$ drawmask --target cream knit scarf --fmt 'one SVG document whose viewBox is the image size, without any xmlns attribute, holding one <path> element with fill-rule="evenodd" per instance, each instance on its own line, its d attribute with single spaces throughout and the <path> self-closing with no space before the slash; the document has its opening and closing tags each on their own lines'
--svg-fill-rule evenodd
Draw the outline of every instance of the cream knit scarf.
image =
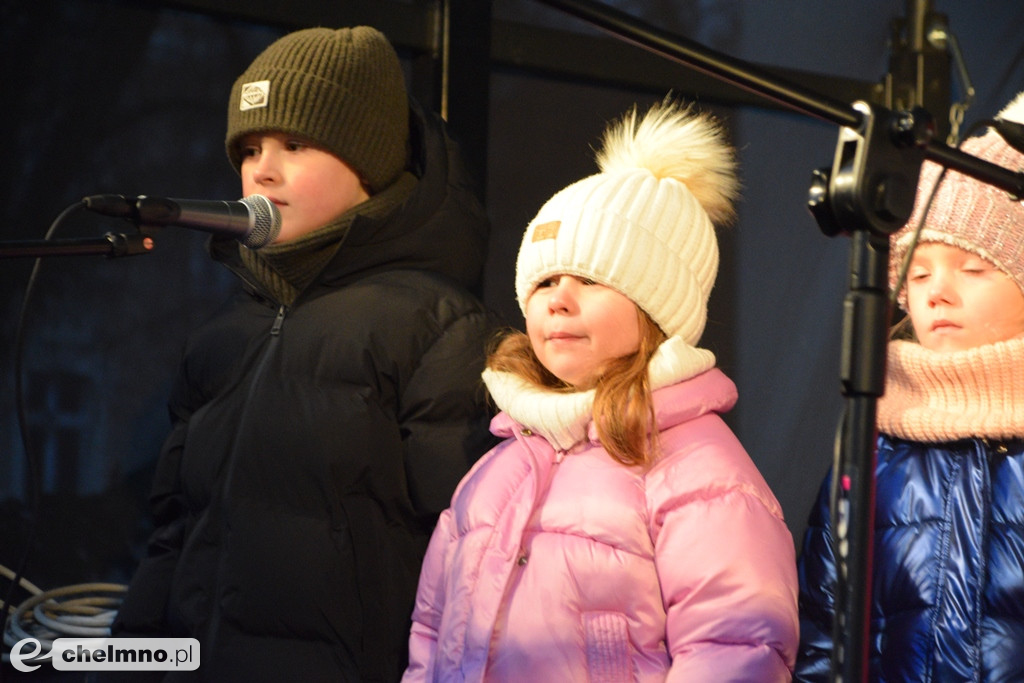
<svg viewBox="0 0 1024 683">
<path fill-rule="evenodd" d="M 487 388 L 498 407 L 520 424 L 545 437 L 556 450 L 567 451 L 588 436 L 595 390 L 567 393 L 539 387 L 514 374 L 487 369 L 481 374 Z M 679 336 L 664 341 L 652 357 L 648 369 L 652 391 L 693 377 L 714 367 L 715 357 L 711 351 L 690 346 Z"/>
<path fill-rule="evenodd" d="M 897 437 L 926 442 L 940 442 L 969 437 L 983 437 L 1000 439 L 1024 436 L 1024 339 L 1015 339 L 961 351 L 945 353 L 930 351 L 913 342 L 897 341 L 889 343 L 886 390 L 878 404 L 877 417 L 879 431 Z"/>
</svg>

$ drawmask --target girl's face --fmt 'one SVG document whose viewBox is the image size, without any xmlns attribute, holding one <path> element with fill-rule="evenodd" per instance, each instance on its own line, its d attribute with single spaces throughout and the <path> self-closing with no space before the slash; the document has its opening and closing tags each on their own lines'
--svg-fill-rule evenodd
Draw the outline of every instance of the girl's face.
<svg viewBox="0 0 1024 683">
<path fill-rule="evenodd" d="M 267 197 L 279 208 L 282 218 L 281 232 L 274 243 L 282 243 L 309 233 L 329 223 L 369 197 L 356 172 L 335 155 L 316 147 L 302 137 L 276 132 L 247 134 L 240 142 L 242 153 L 241 173 L 243 196 L 261 194 Z"/>
<path fill-rule="evenodd" d="M 1024 336 L 1024 293 L 1008 275 L 983 258 L 960 248 L 940 243 L 923 243 L 915 249 L 907 274 L 907 309 L 917 338 L 924 348 L 937 351 L 957 351 Z"/>
<path fill-rule="evenodd" d="M 525 317 L 527 332 L 535 353 L 545 368 L 561 380 L 579 389 L 588 389 L 593 386 L 607 362 L 637 352 L 641 340 L 637 308 L 631 300 L 614 289 L 570 275 L 554 275 L 541 282 L 527 300 Z"/>
</svg>

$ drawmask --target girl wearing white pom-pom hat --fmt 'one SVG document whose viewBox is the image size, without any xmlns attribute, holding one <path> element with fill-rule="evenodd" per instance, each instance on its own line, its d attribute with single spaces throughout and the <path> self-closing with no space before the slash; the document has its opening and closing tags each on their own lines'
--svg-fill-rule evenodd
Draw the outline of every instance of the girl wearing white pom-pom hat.
<svg viewBox="0 0 1024 683">
<path fill-rule="evenodd" d="M 719 416 L 736 403 L 736 386 L 716 367 L 713 353 L 698 346 L 719 261 L 714 223 L 731 219 L 737 187 L 734 156 L 714 119 L 667 100 L 641 115 L 634 110 L 607 128 L 597 159 L 600 171 L 561 190 L 544 205 L 525 232 L 517 260 L 516 291 L 527 329 L 504 337 L 491 355 L 483 379 L 500 412 L 491 430 L 506 440 L 481 459 L 462 481 L 436 527 L 423 567 L 414 615 L 406 680 L 469 681 L 788 681 L 798 640 L 794 547 L 779 504 L 741 444 Z"/>
</svg>

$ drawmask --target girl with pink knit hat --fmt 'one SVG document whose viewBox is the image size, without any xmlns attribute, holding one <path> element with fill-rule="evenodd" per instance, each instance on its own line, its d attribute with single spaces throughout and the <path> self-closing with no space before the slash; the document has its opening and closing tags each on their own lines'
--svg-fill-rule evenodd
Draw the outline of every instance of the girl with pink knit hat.
<svg viewBox="0 0 1024 683">
<path fill-rule="evenodd" d="M 873 582 L 869 668 L 872 681 L 1024 681 L 1024 207 L 1020 199 L 975 179 L 926 162 L 914 213 L 906 226 L 891 237 L 890 282 L 906 315 L 888 348 L 886 388 L 877 408 L 878 431 L 874 525 Z M 801 643 L 795 680 L 830 681 L 836 567 L 829 511 L 829 482 L 825 482 L 809 523 L 800 562 Z M 1024 156 L 990 127 L 984 135 L 964 141 L 963 150 L 1012 171 L 1024 171 Z M 997 117 L 1004 121 L 1024 123 L 1024 92 Z M 898 284 L 908 251 L 905 286 Z M 922 213 L 925 221 L 912 250 Z M 934 189 L 931 210 L 924 210 Z"/>
<path fill-rule="evenodd" d="M 641 116 L 634 110 L 606 130 L 596 172 L 553 195 L 527 227 L 517 259 L 516 293 L 527 328 L 504 337 L 490 356 L 482 378 L 501 412 L 491 423 L 493 433 L 506 439 L 477 463 L 461 482 L 435 530 L 423 566 L 413 619 L 406 681 L 789 681 L 798 640 L 794 547 L 779 505 L 746 452 L 720 416 L 736 402 L 736 386 L 716 367 L 713 353 L 698 346 L 719 261 L 713 223 L 730 219 L 737 186 L 733 153 L 713 119 L 666 100 Z"/>
</svg>

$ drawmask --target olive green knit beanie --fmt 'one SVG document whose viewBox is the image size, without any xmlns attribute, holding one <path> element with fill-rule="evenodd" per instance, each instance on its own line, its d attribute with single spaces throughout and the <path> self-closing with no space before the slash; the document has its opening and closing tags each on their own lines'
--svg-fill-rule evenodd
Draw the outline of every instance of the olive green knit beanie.
<svg viewBox="0 0 1024 683">
<path fill-rule="evenodd" d="M 394 49 L 383 34 L 369 26 L 337 29 L 312 28 L 289 33 L 268 46 L 234 83 L 229 100 L 226 141 L 228 157 L 237 171 L 241 165 L 240 137 L 253 132 L 276 131 L 302 136 L 321 146 L 353 167 L 374 193 L 388 187 L 406 167 L 408 153 L 408 101 L 401 65 Z"/>
</svg>

